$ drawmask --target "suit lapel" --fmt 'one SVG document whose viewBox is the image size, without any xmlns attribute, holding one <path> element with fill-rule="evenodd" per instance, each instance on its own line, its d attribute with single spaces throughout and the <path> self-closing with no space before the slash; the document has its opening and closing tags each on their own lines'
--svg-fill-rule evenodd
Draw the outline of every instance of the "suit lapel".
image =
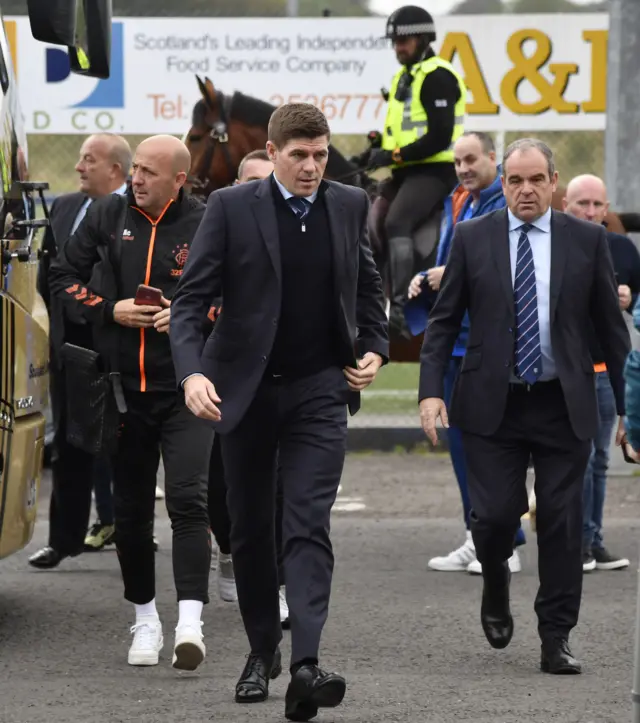
<svg viewBox="0 0 640 723">
<path fill-rule="evenodd" d="M 341 295 L 346 264 L 346 222 L 344 205 L 335 188 L 330 183 L 325 190 L 325 199 L 330 232 L 333 254 L 333 262 L 334 276 L 336 283 L 336 291 Z"/>
<path fill-rule="evenodd" d="M 271 179 L 269 177 L 260 183 L 251 204 L 259 229 L 268 251 L 279 283 L 280 285 L 282 280 L 280 248 L 278 232 L 278 227 L 275 209 L 272 196 Z"/>
<path fill-rule="evenodd" d="M 567 259 L 569 242 L 568 233 L 566 226 L 566 220 L 562 214 L 552 211 L 551 224 L 551 240 L 550 297 L 550 323 L 552 323 L 554 318 L 561 287 L 562 279 Z"/>
<path fill-rule="evenodd" d="M 56 253 L 65 245 L 71 234 L 75 220 L 80 210 L 87 199 L 86 195 L 82 193 L 74 193 L 62 198 L 58 201 L 59 207 L 57 213 L 51 216 L 50 221 Z"/>
<path fill-rule="evenodd" d="M 508 213 L 503 209 L 494 214 L 494 221 L 498 227 L 492 237 L 492 255 L 497 268 L 499 278 L 504 291 L 510 314 L 515 315 L 510 253 Z"/>
</svg>

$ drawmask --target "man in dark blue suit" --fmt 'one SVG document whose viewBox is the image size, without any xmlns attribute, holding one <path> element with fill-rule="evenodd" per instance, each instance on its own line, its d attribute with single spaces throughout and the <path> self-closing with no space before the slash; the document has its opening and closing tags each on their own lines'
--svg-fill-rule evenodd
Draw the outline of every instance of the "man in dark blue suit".
<svg viewBox="0 0 640 723">
<path fill-rule="evenodd" d="M 177 379 L 183 386 L 187 405 L 196 416 L 211 420 L 221 437 L 231 520 L 231 544 L 240 608 L 252 651 L 236 688 L 236 701 L 250 703 L 267 699 L 268 681 L 281 673 L 278 585 L 274 529 L 276 451 L 284 490 L 283 549 L 292 638 L 291 679 L 286 695 L 285 714 L 290 720 L 309 721 L 321 708 L 339 705 L 347 688 L 343 677 L 323 671 L 318 665 L 319 640 L 327 617 L 334 558 L 329 534 L 330 516 L 345 461 L 348 407 L 353 415 L 360 407 L 360 391 L 372 383 L 380 366 L 389 359 L 388 327 L 381 281 L 372 257 L 367 231 L 368 199 L 363 190 L 322 180 L 327 161 L 330 132 L 325 116 L 310 103 L 283 105 L 271 116 L 267 149 L 275 170 L 269 178 L 216 191 L 211 196 L 172 304 L 170 335 Z M 205 344 L 201 325 L 212 298 L 224 297 L 223 310 Z"/>
</svg>

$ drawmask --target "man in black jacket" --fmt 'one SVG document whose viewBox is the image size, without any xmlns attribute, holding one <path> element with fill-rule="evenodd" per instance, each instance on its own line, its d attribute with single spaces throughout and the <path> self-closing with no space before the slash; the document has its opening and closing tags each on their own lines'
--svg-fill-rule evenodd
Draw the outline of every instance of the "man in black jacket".
<svg viewBox="0 0 640 723">
<path fill-rule="evenodd" d="M 200 418 L 212 420 L 221 437 L 231 520 L 231 543 L 240 607 L 251 651 L 235 690 L 238 703 L 265 701 L 270 681 L 282 672 L 275 535 L 276 455 L 284 491 L 283 544 L 287 599 L 291 613 L 291 681 L 285 698 L 285 714 L 290 720 L 309 721 L 321 707 L 333 707 L 341 703 L 347 685 L 342 677 L 319 668 L 320 639 L 328 613 L 334 559 L 330 536 L 330 516 L 343 468 L 347 433 L 347 407 L 355 414 L 360 404 L 360 391 L 372 382 L 380 366 L 388 359 L 388 335 L 381 281 L 372 258 L 367 231 L 368 198 L 361 189 L 321 180 L 327 163 L 330 130 L 325 116 L 310 103 L 283 104 L 270 118 L 267 148 L 276 170 L 269 178 L 215 191 L 212 195 L 172 305 L 171 342 L 178 382 L 183 383 L 188 406 Z M 204 342 L 201 321 L 212 298 L 223 296 L 223 308 L 212 335 Z"/>
<path fill-rule="evenodd" d="M 50 332 L 50 359 L 51 403 L 54 431 L 52 463 L 52 490 L 50 502 L 48 544 L 28 558 L 30 565 L 39 569 L 53 569 L 66 557 L 77 555 L 83 551 L 83 543 L 96 550 L 112 541 L 114 525 L 110 467 L 107 460 L 96 458 L 67 443 L 66 383 L 60 357 L 60 350 L 64 342 L 85 345 L 91 345 L 91 330 L 86 321 L 76 310 L 67 308 L 59 299 L 51 297 L 49 286 L 49 271 L 51 263 L 80 225 L 88 209 L 95 200 L 115 193 L 124 195 L 132 156 L 128 142 L 122 137 L 111 134 L 97 134 L 85 139 L 75 169 L 79 173 L 80 191 L 59 196 L 51 205 L 50 220 L 42 243 L 45 251 L 38 268 L 38 290 L 45 302 L 49 314 Z M 87 535 L 90 512 L 92 480 L 96 495 L 96 505 L 99 519 Z"/>
<path fill-rule="evenodd" d="M 616 420 L 616 409 L 615 400 L 603 354 L 594 329 L 592 329 L 590 351 L 594 366 L 599 417 L 599 425 L 593 444 L 584 482 L 583 501 L 583 571 L 621 569 L 629 566 L 629 560 L 611 553 L 604 546 L 602 532 L 607 473 L 612 435 Z M 640 255 L 633 242 L 625 236 L 607 231 L 607 238 L 618 285 L 618 293 L 621 310 L 631 316 L 640 288 Z M 585 174 L 575 178 L 568 184 L 563 204 L 565 211 L 576 217 L 601 225 L 609 207 L 606 187 L 602 180 L 596 176 Z"/>
<path fill-rule="evenodd" d="M 120 372 L 127 410 L 122 419 L 114 465 L 114 493 L 117 551 L 123 577 L 125 598 L 135 604 L 136 618 L 128 660 L 131 665 L 156 665 L 163 642 L 162 628 L 155 604 L 155 569 L 153 531 L 156 478 L 161 451 L 165 470 L 166 503 L 173 529 L 173 564 L 179 607 L 173 662 L 175 668 L 193 670 L 205 658 L 201 618 L 203 604 L 208 602 L 210 543 L 207 497 L 208 468 L 214 430 L 188 412 L 183 395 L 178 393 L 168 337 L 172 298 L 205 206 L 183 191 L 191 159 L 185 146 L 173 136 L 154 136 L 138 145 L 133 164 L 132 188 L 127 194 L 94 202 L 85 221 L 60 252 L 51 267 L 51 292 L 92 324 L 95 345 L 110 372 Z M 161 290 L 161 298 L 152 304 L 136 304 L 139 284 Z"/>
</svg>

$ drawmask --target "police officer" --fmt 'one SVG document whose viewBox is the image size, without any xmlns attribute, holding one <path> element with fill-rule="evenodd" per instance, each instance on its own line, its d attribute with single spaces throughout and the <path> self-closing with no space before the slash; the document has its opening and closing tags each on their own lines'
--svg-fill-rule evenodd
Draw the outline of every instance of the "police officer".
<svg viewBox="0 0 640 723">
<path fill-rule="evenodd" d="M 389 252 L 391 295 L 390 325 L 396 330 L 404 329 L 403 306 L 406 300 L 405 294 L 414 274 L 414 249 L 422 247 L 419 231 L 437 207 L 457 184 L 452 146 L 464 131 L 466 88 L 462 77 L 448 62 L 437 56 L 431 46 L 437 37 L 432 16 L 425 9 L 415 6 L 404 6 L 391 14 L 387 22 L 386 37 L 392 40 L 396 56 L 402 67 L 394 76 L 389 93 L 388 106 L 381 148 L 372 150 L 368 165 L 371 170 L 390 166 L 393 175 L 382 185 L 381 195 L 389 204 L 384 226 Z"/>
</svg>

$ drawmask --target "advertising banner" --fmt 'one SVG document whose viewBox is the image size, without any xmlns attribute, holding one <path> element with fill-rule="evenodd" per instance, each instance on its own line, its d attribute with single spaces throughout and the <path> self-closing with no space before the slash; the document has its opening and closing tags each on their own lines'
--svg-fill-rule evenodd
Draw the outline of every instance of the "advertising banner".
<svg viewBox="0 0 640 723">
<path fill-rule="evenodd" d="M 7 17 L 5 22 L 16 69 L 28 133 L 89 133 L 101 130 L 130 134 L 187 133 L 193 107 L 200 97 L 195 75 L 207 76 L 225 95 L 238 91 L 275 105 L 296 100 L 315 103 L 327 114 L 333 134 L 362 133 L 383 127 L 386 107 L 380 88 L 388 88 L 398 65 L 389 41 L 383 39 L 385 18 L 114 18 L 113 26 L 111 77 L 105 81 L 70 75 L 67 51 L 59 46 L 48 46 L 32 39 L 27 17 Z M 463 73 L 468 87 L 467 128 L 476 130 L 509 131 L 603 130 L 605 117 L 608 15 L 586 14 L 444 16 L 436 19 L 436 51 Z"/>
</svg>

